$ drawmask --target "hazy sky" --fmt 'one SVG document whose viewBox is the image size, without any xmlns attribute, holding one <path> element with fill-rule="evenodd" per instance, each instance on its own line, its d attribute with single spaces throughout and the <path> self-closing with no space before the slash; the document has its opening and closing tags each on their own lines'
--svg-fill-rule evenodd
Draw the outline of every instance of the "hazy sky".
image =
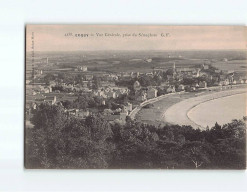
<svg viewBox="0 0 247 195">
<path fill-rule="evenodd" d="M 201 50 L 234 49 L 246 49 L 247 42 L 246 41 L 246 27 L 242 26 L 153 26 L 131 25 L 127 26 L 121 25 L 27 25 L 26 31 L 27 51 L 32 51 L 32 33 L 34 33 L 34 51 L 63 51 L 86 50 Z M 118 33 L 122 36 L 115 37 L 109 36 L 105 36 L 105 33 Z M 143 37 L 138 33 L 149 34 L 156 34 L 156 37 Z M 74 37 L 77 34 L 89 34 L 89 37 Z M 164 34 L 169 33 L 168 37 L 161 37 L 162 32 Z M 129 37 L 122 37 L 126 33 L 132 35 Z M 66 33 L 72 33 L 74 36 L 65 36 Z M 102 33 L 103 37 L 96 36 L 96 33 Z M 133 32 L 136 36 L 133 36 Z"/>
</svg>

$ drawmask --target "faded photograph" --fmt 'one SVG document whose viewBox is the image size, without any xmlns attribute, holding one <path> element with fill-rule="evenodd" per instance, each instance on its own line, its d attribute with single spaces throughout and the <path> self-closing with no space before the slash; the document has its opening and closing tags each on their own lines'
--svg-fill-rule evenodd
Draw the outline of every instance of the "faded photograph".
<svg viewBox="0 0 247 195">
<path fill-rule="evenodd" d="M 199 169 L 246 169 L 246 131 L 247 53 L 247 30 L 245 26 L 155 26 L 133 25 L 26 25 L 25 104 L 25 168 L 36 169 Z"/>
</svg>

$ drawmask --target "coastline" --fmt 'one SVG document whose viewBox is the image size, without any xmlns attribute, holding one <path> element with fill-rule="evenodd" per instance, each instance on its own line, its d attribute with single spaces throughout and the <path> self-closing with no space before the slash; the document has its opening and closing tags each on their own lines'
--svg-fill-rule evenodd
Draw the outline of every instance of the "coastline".
<svg viewBox="0 0 247 195">
<path fill-rule="evenodd" d="M 203 103 L 226 97 L 244 93 L 246 93 L 247 89 L 245 88 L 236 88 L 238 89 L 234 89 L 217 92 L 214 92 L 210 94 L 199 96 L 192 98 L 187 99 L 173 105 L 166 110 L 163 114 L 163 120 L 168 123 L 171 124 L 186 125 L 190 125 L 194 128 L 198 128 L 205 131 L 205 127 L 202 126 L 191 119 L 188 115 L 191 110 L 196 107 Z"/>
<path fill-rule="evenodd" d="M 206 101 L 200 103 L 194 106 L 187 112 L 187 116 L 189 120 L 193 122 L 197 125 L 201 127 L 201 129 L 206 129 L 206 127 L 201 124 L 197 123 L 196 120 L 193 119 L 190 115 L 194 110 L 195 109 L 202 105 L 203 104 L 213 102 L 216 100 L 222 99 L 223 98 L 234 97 L 239 95 L 246 94 L 247 91 L 243 92 L 242 92 L 234 94 L 224 96 L 213 99 Z M 207 126 L 209 126 L 210 127 L 208 123 Z M 218 120 L 217 122 L 219 122 Z"/>
<path fill-rule="evenodd" d="M 148 101 L 144 102 L 139 106 L 135 108 L 131 114 L 131 118 L 144 123 L 157 126 L 161 125 L 162 126 L 172 124 L 186 125 L 190 125 L 196 128 L 204 129 L 199 124 L 195 124 L 194 122 L 187 118 L 187 112 L 184 112 L 184 108 L 183 110 L 184 116 L 186 123 L 181 122 L 177 116 L 173 116 L 175 120 L 169 120 L 169 116 L 167 119 L 167 110 L 171 109 L 171 107 L 184 101 L 189 101 L 193 102 L 193 98 L 202 98 L 209 97 L 206 95 L 212 95 L 214 94 L 219 95 L 214 98 L 219 98 L 224 96 L 234 94 L 238 91 L 243 91 L 243 92 L 247 91 L 247 84 L 242 84 L 238 85 L 226 86 L 219 87 L 221 86 L 217 86 L 201 89 L 200 91 L 192 92 L 179 92 L 163 95 L 156 98 L 151 99 Z M 186 111 L 188 111 L 192 108 L 198 104 L 202 102 L 200 101 L 196 104 L 192 104 L 191 106 L 187 107 Z M 143 106 L 147 104 L 150 103 L 153 105 L 151 108 L 143 108 Z M 181 109 L 178 105 L 177 110 L 179 110 L 179 114 L 181 115 Z M 205 99 L 210 101 L 210 98 Z M 222 91 L 224 95 L 222 95 Z"/>
</svg>

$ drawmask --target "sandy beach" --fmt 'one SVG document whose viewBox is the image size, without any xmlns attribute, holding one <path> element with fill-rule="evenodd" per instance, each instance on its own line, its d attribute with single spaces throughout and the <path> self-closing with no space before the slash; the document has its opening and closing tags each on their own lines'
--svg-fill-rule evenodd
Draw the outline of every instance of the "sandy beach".
<svg viewBox="0 0 247 195">
<path fill-rule="evenodd" d="M 173 105 L 166 110 L 163 115 L 163 120 L 171 124 L 186 125 L 190 125 L 195 128 L 205 129 L 205 126 L 201 126 L 200 124 L 196 123 L 189 117 L 188 118 L 188 113 L 195 107 L 205 102 L 233 95 L 246 93 L 246 88 L 239 88 L 235 89 L 217 92 L 212 92 L 211 94 L 203 95 L 200 96 L 187 99 Z"/>
<path fill-rule="evenodd" d="M 140 105 L 134 112 L 133 117 L 139 121 L 149 124 L 156 125 L 174 124 L 185 125 L 190 125 L 196 128 L 205 129 L 199 123 L 192 120 L 187 116 L 189 111 L 202 103 L 215 99 L 243 93 L 247 91 L 247 85 L 243 84 L 241 85 L 228 86 L 220 87 L 212 87 L 200 90 L 201 91 L 193 92 L 177 93 L 166 95 L 157 101 L 152 102 L 152 106 L 149 108 L 144 108 Z M 204 116 L 208 117 L 207 112 Z"/>
</svg>

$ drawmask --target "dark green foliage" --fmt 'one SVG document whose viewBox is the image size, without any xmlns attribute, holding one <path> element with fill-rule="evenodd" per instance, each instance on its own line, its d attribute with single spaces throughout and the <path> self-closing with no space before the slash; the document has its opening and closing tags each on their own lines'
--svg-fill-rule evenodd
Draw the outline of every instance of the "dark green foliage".
<svg viewBox="0 0 247 195">
<path fill-rule="evenodd" d="M 111 152 L 114 146 L 111 142 L 112 133 L 109 124 L 104 121 L 101 117 L 89 117 L 85 121 L 71 117 L 66 116 L 60 107 L 46 104 L 42 104 L 38 107 L 38 111 L 34 113 L 33 122 L 35 126 L 33 129 L 28 129 L 26 142 L 26 167 L 33 168 L 107 168 L 109 159 L 111 156 Z M 38 121 L 39 117 L 41 121 Z"/>
<path fill-rule="evenodd" d="M 86 120 L 78 119 L 71 116 L 67 116 L 61 106 L 45 104 L 41 104 L 33 114 L 32 122 L 34 125 L 34 129 L 26 129 L 26 167 L 33 168 L 139 168 L 186 169 L 245 169 L 246 165 L 246 120 L 233 120 L 231 123 L 221 126 L 216 123 L 213 128 L 202 131 L 198 129 L 194 129 L 190 126 L 167 125 L 163 127 L 157 127 L 137 122 L 128 117 L 125 126 L 117 123 L 111 125 L 99 115 L 86 117 Z"/>
</svg>

